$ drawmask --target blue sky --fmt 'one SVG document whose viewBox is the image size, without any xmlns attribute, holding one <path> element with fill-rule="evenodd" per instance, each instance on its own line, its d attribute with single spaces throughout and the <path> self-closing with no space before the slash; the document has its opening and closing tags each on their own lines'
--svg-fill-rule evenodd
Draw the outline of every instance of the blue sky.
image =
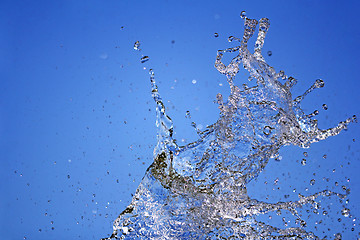
<svg viewBox="0 0 360 240">
<path fill-rule="evenodd" d="M 300 80 L 294 91 L 294 95 L 301 94 L 318 78 L 324 79 L 326 87 L 315 92 L 304 101 L 303 108 L 310 113 L 317 108 L 320 112 L 318 118 L 320 128 L 328 128 L 355 114 L 360 116 L 358 41 L 359 37 L 358 2 L 317 1 L 171 1 L 1 1 L 0 6 L 0 69 L 1 79 L 0 92 L 0 146 L 1 166 L 0 235 L 3 239 L 98 239 L 110 233 L 112 222 L 129 203 L 147 167 L 151 164 L 153 148 L 156 140 L 155 106 L 151 98 L 148 68 L 154 68 L 161 95 L 175 124 L 176 139 L 185 143 L 195 139 L 195 133 L 184 115 L 189 109 L 193 120 L 204 126 L 213 123 L 218 117 L 217 107 L 213 102 L 217 93 L 228 94 L 226 79 L 213 67 L 217 50 L 232 46 L 227 41 L 228 35 L 242 36 L 243 21 L 239 16 L 244 9 L 250 18 L 268 17 L 271 23 L 263 51 L 272 51 L 272 57 L 265 56 L 270 65 Z M 349 199 L 355 215 L 359 216 L 359 155 L 360 127 L 353 123 L 345 133 L 312 146 L 308 151 L 312 160 L 303 170 L 298 162 L 304 150 L 286 146 L 282 151 L 284 161 L 271 163 L 250 192 L 255 196 L 265 188 L 261 181 L 281 178 L 283 192 L 289 191 L 289 184 L 305 189 L 314 172 L 330 178 L 330 183 L 325 184 L 333 187 L 335 181 L 344 182 L 353 190 Z M 132 49 L 136 40 L 141 42 L 140 53 Z M 141 64 L 139 59 L 144 55 L 151 57 L 148 62 Z M 325 111 L 320 107 L 325 103 L 330 107 Z M 238 81 L 247 81 L 247 76 L 240 77 Z M 218 38 L 213 37 L 215 32 L 219 34 Z M 326 160 L 321 157 L 327 153 Z"/>
</svg>

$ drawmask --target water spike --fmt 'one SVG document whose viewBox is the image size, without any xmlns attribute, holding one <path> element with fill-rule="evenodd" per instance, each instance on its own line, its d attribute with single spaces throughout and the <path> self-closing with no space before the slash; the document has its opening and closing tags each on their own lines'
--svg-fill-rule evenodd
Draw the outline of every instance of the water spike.
<svg viewBox="0 0 360 240">
<path fill-rule="evenodd" d="M 261 51 L 263 47 L 265 38 L 266 35 L 270 25 L 270 23 L 269 19 L 265 18 L 261 18 L 259 22 L 259 30 L 257 39 L 255 45 L 255 49 L 254 47 L 255 52 L 254 54 L 255 58 L 259 60 L 264 61 L 264 60 L 261 54 Z"/>
<path fill-rule="evenodd" d="M 252 36 L 255 30 L 258 23 L 258 21 L 254 19 L 245 18 L 244 27 L 244 31 L 243 38 L 241 44 L 243 46 L 247 46 L 247 43 L 248 41 Z"/>
<path fill-rule="evenodd" d="M 318 142 L 322 140 L 326 139 L 329 137 L 338 135 L 342 130 L 347 129 L 347 126 L 352 122 L 356 122 L 356 115 L 354 118 L 354 116 L 351 118 L 349 118 L 344 121 L 341 122 L 335 127 L 324 130 L 322 130 L 318 129 L 311 133 L 309 133 L 309 134 L 311 138 L 310 143 Z"/>
<path fill-rule="evenodd" d="M 156 126 L 158 127 L 157 138 L 157 145 L 154 150 L 154 157 L 160 154 L 164 151 L 166 151 L 170 148 L 173 148 L 174 142 L 172 138 L 173 132 L 173 123 L 171 118 L 166 114 L 165 110 L 165 106 L 162 101 L 162 99 L 158 91 L 158 88 L 155 81 L 155 74 L 152 68 L 149 71 L 150 77 L 152 97 L 156 103 Z"/>
<path fill-rule="evenodd" d="M 235 76 L 239 70 L 239 66 L 241 62 L 241 57 L 242 56 L 238 55 L 232 59 L 232 60 L 227 67 L 222 61 L 222 58 L 224 53 L 230 53 L 239 51 L 240 47 L 239 46 L 237 47 L 230 48 L 223 50 L 218 50 L 216 59 L 215 64 L 215 68 L 222 74 L 224 74 L 229 77 Z"/>
<path fill-rule="evenodd" d="M 301 95 L 295 98 L 293 102 L 294 102 L 294 105 L 296 105 L 300 103 L 305 97 L 307 95 L 315 89 L 324 87 L 325 84 L 323 80 L 321 79 L 317 79 L 314 84 Z"/>
</svg>

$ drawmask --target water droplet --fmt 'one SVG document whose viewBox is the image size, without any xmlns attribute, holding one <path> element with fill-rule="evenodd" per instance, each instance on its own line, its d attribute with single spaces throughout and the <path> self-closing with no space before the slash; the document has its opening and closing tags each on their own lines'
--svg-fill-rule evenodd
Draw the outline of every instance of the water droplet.
<svg viewBox="0 0 360 240">
<path fill-rule="evenodd" d="M 228 39 L 229 42 L 231 42 L 236 38 L 233 36 L 229 36 Z"/>
<path fill-rule="evenodd" d="M 192 84 L 196 84 L 197 82 L 197 80 L 193 79 L 192 82 Z"/>
<path fill-rule="evenodd" d="M 325 104 L 322 105 L 322 106 L 324 110 L 327 110 L 328 108 L 329 107 Z"/>
<path fill-rule="evenodd" d="M 301 162 L 301 163 L 304 167 L 306 164 L 306 159 L 302 159 Z"/>
<path fill-rule="evenodd" d="M 191 119 L 190 111 L 186 111 L 186 116 L 184 117 Z"/>
<path fill-rule="evenodd" d="M 310 185 L 314 185 L 315 183 L 315 179 L 311 179 L 310 181 Z"/>
<path fill-rule="evenodd" d="M 214 33 L 214 37 L 216 38 L 220 36 L 219 35 L 218 33 Z"/>
<path fill-rule="evenodd" d="M 349 217 L 350 215 L 350 210 L 346 208 L 345 208 L 341 210 L 342 215 L 345 217 Z"/>
<path fill-rule="evenodd" d="M 327 155 L 325 153 L 323 156 L 323 159 L 326 159 L 327 157 Z"/>
<path fill-rule="evenodd" d="M 134 50 L 140 51 L 141 50 L 140 47 L 140 42 L 138 41 L 137 40 L 134 44 Z"/>
<path fill-rule="evenodd" d="M 352 120 L 355 122 L 357 122 L 357 116 L 355 115 L 353 115 Z"/>
<path fill-rule="evenodd" d="M 242 11 L 240 14 L 240 16 L 242 19 L 246 19 L 246 11 Z"/>
<path fill-rule="evenodd" d="M 308 153 L 307 152 L 303 152 L 304 157 L 308 157 Z"/>
<path fill-rule="evenodd" d="M 341 233 L 337 233 L 333 236 L 335 236 L 334 240 L 341 240 L 342 238 L 342 237 Z"/>
<path fill-rule="evenodd" d="M 268 56 L 272 56 L 272 51 L 268 51 L 267 54 Z"/>
<path fill-rule="evenodd" d="M 149 59 L 149 57 L 147 56 L 143 56 L 140 60 L 141 63 L 144 63 L 148 61 Z"/>
<path fill-rule="evenodd" d="M 280 70 L 279 73 L 279 77 L 283 79 L 284 81 L 286 78 L 286 76 L 284 71 L 282 70 Z"/>
<path fill-rule="evenodd" d="M 325 84 L 323 80 L 321 79 L 317 79 L 315 82 L 314 87 L 316 88 L 320 88 L 324 87 Z"/>
<path fill-rule="evenodd" d="M 154 73 L 155 74 L 153 70 L 154 69 L 149 69 L 149 74 L 153 77 L 154 77 Z"/>
</svg>

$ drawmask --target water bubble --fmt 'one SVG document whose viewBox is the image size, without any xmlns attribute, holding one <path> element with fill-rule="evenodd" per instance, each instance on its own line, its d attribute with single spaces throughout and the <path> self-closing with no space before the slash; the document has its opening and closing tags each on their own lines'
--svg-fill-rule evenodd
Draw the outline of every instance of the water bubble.
<svg viewBox="0 0 360 240">
<path fill-rule="evenodd" d="M 325 104 L 323 104 L 322 107 L 325 111 L 326 110 L 328 109 L 328 106 Z"/>
<path fill-rule="evenodd" d="M 186 111 L 186 116 L 184 117 L 191 119 L 190 111 Z"/>
<path fill-rule="evenodd" d="M 196 84 L 197 82 L 197 80 L 193 79 L 192 82 L 192 84 Z"/>
<path fill-rule="evenodd" d="M 263 130 L 263 133 L 266 135 L 270 135 L 271 133 L 272 128 L 269 126 L 265 126 Z"/>
<path fill-rule="evenodd" d="M 310 181 L 310 185 L 314 185 L 315 183 L 315 179 L 311 179 Z"/>
<path fill-rule="evenodd" d="M 307 152 L 303 152 L 304 157 L 308 157 L 308 153 Z"/>
<path fill-rule="evenodd" d="M 267 54 L 268 56 L 272 56 L 272 51 L 268 51 Z"/>
<path fill-rule="evenodd" d="M 218 33 L 214 33 L 214 37 L 216 38 L 220 36 L 219 35 Z"/>
<path fill-rule="evenodd" d="M 323 157 L 323 159 L 326 159 L 327 158 L 327 154 L 324 154 Z"/>
<path fill-rule="evenodd" d="M 149 59 L 149 57 L 147 56 L 143 56 L 140 60 L 141 63 L 144 63 L 148 61 Z"/>
<path fill-rule="evenodd" d="M 240 16 L 242 19 L 246 19 L 246 11 L 242 11 L 240 14 Z"/>
<path fill-rule="evenodd" d="M 141 50 L 140 47 L 140 42 L 138 41 L 137 40 L 134 44 L 134 50 L 140 51 Z"/>
</svg>

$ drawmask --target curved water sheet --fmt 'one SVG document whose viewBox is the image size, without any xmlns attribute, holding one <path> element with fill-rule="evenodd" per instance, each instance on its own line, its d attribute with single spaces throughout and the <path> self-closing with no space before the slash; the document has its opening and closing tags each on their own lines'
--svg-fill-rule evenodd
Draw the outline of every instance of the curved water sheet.
<svg viewBox="0 0 360 240">
<path fill-rule="evenodd" d="M 319 79 L 302 95 L 293 99 L 291 89 L 296 83 L 296 79 L 285 75 L 283 71 L 277 72 L 265 62 L 261 52 L 269 25 L 269 20 L 265 18 L 259 20 L 249 19 L 242 13 L 244 21 L 244 33 L 242 38 L 230 37 L 228 41 L 239 41 L 238 46 L 218 51 L 215 63 L 216 69 L 227 78 L 231 91 L 227 101 L 223 101 L 221 93 L 217 95 L 220 112 L 218 120 L 200 133 L 198 140 L 185 146 L 178 146 L 173 136 L 173 124 L 171 119 L 165 112 L 165 108 L 155 83 L 154 71 L 150 70 L 150 77 L 152 88 L 152 95 L 156 103 L 157 123 L 157 145 L 154 150 L 154 162 L 147 170 L 130 204 L 114 222 L 112 235 L 108 239 L 320 239 L 316 232 L 307 230 L 306 222 L 299 210 L 307 207 L 311 210 L 310 214 L 319 214 L 321 199 L 331 198 L 333 202 L 340 202 L 340 207 L 347 216 L 354 218 L 345 206 L 346 191 L 341 194 L 326 189 L 312 195 L 301 195 L 294 201 L 270 203 L 250 198 L 247 193 L 247 185 L 260 174 L 267 164 L 270 158 L 277 156 L 279 149 L 285 145 L 294 145 L 307 149 L 311 144 L 339 134 L 351 122 L 355 120 L 355 116 L 344 121 L 332 128 L 324 130 L 318 128 L 317 121 L 311 118 L 316 114 L 305 115 L 300 106 L 302 99 L 313 90 L 324 86 L 324 82 Z M 284 227 L 273 226 L 272 220 L 264 221 L 257 220 L 261 216 L 272 212 L 288 214 L 294 219 L 292 223 L 286 223 Z M 256 80 L 256 85 L 251 88 L 244 85 L 240 88 L 234 81 L 236 75 L 243 66 L 248 71 L 251 78 Z M 253 54 L 249 50 L 247 44 L 258 25 L 258 34 Z M 222 61 L 223 54 L 238 53 L 227 66 Z M 341 239 L 341 233 L 327 237 Z M 343 231 L 337 228 L 336 232 Z"/>
</svg>

